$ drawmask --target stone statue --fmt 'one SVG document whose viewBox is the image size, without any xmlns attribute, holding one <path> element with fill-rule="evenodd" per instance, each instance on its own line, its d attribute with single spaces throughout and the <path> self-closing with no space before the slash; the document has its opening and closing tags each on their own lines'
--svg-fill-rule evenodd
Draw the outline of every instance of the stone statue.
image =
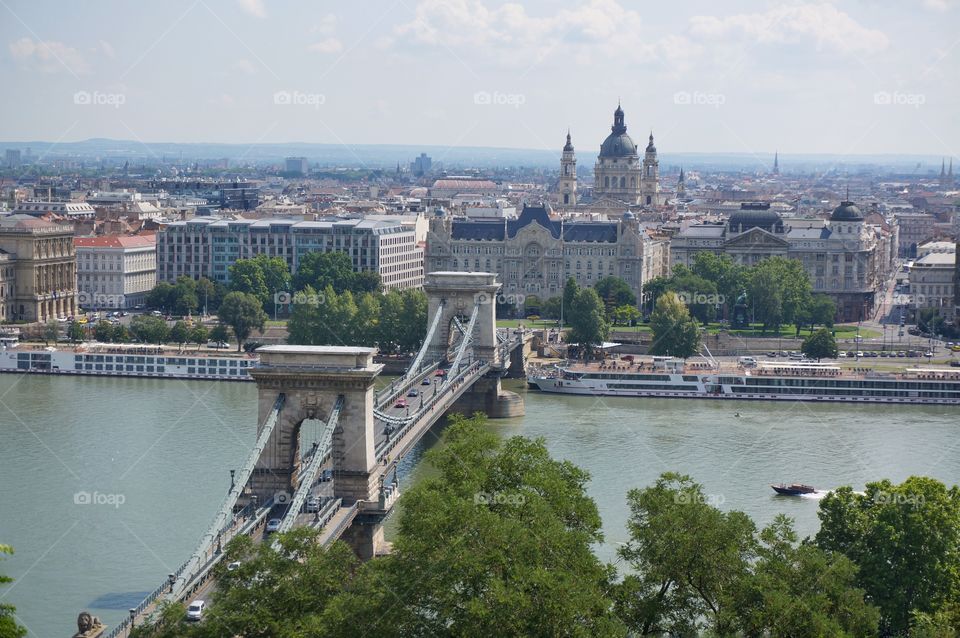
<svg viewBox="0 0 960 638">
<path fill-rule="evenodd" d="M 73 638 L 95 638 L 103 633 L 106 628 L 98 617 L 92 616 L 88 611 L 83 611 L 78 615 L 77 622 L 78 631 Z"/>
<path fill-rule="evenodd" d="M 748 327 L 749 321 L 747 310 L 747 294 L 745 290 L 742 290 L 740 295 L 738 296 L 733 310 L 733 314 L 731 323 L 731 327 L 735 329 Z"/>
</svg>

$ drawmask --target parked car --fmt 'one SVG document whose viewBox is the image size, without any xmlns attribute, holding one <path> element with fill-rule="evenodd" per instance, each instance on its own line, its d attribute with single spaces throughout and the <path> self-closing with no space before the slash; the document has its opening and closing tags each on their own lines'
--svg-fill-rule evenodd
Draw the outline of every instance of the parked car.
<svg viewBox="0 0 960 638">
<path fill-rule="evenodd" d="M 227 565 L 227 570 L 230 571 L 234 571 L 240 568 L 241 564 L 239 561 L 235 561 L 230 563 Z"/>
<path fill-rule="evenodd" d="M 186 616 L 187 620 L 194 621 L 198 621 L 202 619 L 205 603 L 201 600 L 191 602 L 187 609 Z"/>
<path fill-rule="evenodd" d="M 228 343 L 222 341 L 218 342 L 214 341 L 207 342 L 207 348 L 215 348 L 220 349 L 229 347 Z"/>
<path fill-rule="evenodd" d="M 270 519 L 267 523 L 265 530 L 267 534 L 273 533 L 279 530 L 281 523 L 281 519 Z"/>
<path fill-rule="evenodd" d="M 931 351 L 926 351 L 923 356 L 929 358 L 933 357 L 934 355 L 935 354 Z"/>
</svg>

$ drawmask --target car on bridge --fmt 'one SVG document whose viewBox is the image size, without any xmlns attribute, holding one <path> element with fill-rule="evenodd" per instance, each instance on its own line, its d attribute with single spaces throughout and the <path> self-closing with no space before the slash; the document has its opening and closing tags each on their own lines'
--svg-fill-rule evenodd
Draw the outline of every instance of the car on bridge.
<svg viewBox="0 0 960 638">
<path fill-rule="evenodd" d="M 419 391 L 415 388 L 411 388 L 407 393 L 407 397 L 411 398 L 420 396 L 419 395 Z"/>
<path fill-rule="evenodd" d="M 281 523 L 281 519 L 273 518 L 275 519 L 270 519 L 267 523 L 265 531 L 268 534 L 276 532 L 279 530 Z"/>
<path fill-rule="evenodd" d="M 421 385 L 427 386 L 431 385 L 431 382 L 429 377 L 425 377 L 421 382 Z"/>
<path fill-rule="evenodd" d="M 315 496 L 310 496 L 312 497 L 308 498 L 304 505 L 304 512 L 310 513 L 314 513 L 319 511 L 320 505 L 319 499 Z"/>
<path fill-rule="evenodd" d="M 191 603 L 190 604 L 187 609 L 186 616 L 187 620 L 194 621 L 198 621 L 202 619 L 205 604 L 203 600 L 198 600 Z"/>
<path fill-rule="evenodd" d="M 394 405 L 394 408 L 404 408 L 408 407 L 408 404 L 405 398 L 402 397 L 397 399 Z"/>
</svg>

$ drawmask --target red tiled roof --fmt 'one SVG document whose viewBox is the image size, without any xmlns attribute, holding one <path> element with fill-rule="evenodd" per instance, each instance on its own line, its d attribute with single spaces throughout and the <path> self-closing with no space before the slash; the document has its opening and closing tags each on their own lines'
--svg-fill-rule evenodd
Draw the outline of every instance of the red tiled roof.
<svg viewBox="0 0 960 638">
<path fill-rule="evenodd" d="M 94 248 L 92 247 L 113 248 L 131 248 L 149 246 L 155 246 L 156 242 L 156 237 L 153 233 L 133 236 L 123 235 L 118 235 L 94 237 L 76 237 L 74 241 L 75 247 Z"/>
</svg>

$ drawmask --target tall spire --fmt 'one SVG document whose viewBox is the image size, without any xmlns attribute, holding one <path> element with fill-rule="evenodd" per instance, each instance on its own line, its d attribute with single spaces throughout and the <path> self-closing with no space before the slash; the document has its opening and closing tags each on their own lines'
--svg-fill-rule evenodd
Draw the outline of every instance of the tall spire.
<svg viewBox="0 0 960 638">
<path fill-rule="evenodd" d="M 779 172 L 778 151 L 775 151 L 775 155 L 773 167 L 773 174 L 775 175 L 779 175 L 780 171 Z"/>
<path fill-rule="evenodd" d="M 574 149 L 569 128 L 568 129 L 566 139 L 566 143 L 562 150 L 565 152 L 573 152 Z"/>
<path fill-rule="evenodd" d="M 945 159 L 942 158 L 941 169 L 940 177 L 944 177 L 946 175 L 945 170 Z"/>
<path fill-rule="evenodd" d="M 951 156 L 949 163 L 948 177 L 953 177 L 952 157 Z"/>
</svg>

